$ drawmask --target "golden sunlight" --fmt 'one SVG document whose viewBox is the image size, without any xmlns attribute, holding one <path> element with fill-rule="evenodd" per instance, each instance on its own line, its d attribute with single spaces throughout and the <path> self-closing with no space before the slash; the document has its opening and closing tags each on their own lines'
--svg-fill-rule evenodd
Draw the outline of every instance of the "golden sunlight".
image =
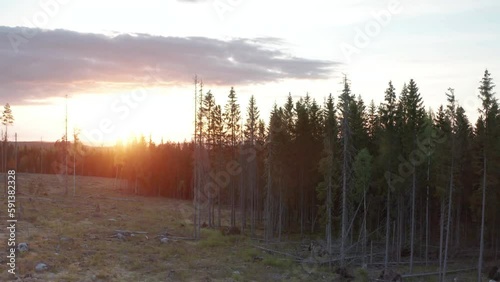
<svg viewBox="0 0 500 282">
<path fill-rule="evenodd" d="M 106 145 L 113 145 L 118 142 L 127 143 L 132 139 L 144 136 L 149 140 L 150 136 L 156 144 L 163 139 L 173 141 L 183 141 L 185 137 L 190 135 L 193 118 L 193 109 L 189 107 L 192 103 L 192 96 L 184 95 L 178 95 L 174 97 L 175 90 L 166 93 L 163 89 L 152 88 L 140 94 L 130 91 L 123 91 L 106 94 L 86 94 L 68 98 L 69 132 L 73 132 L 72 126 L 80 131 L 80 138 L 83 142 L 97 146 Z"/>
</svg>

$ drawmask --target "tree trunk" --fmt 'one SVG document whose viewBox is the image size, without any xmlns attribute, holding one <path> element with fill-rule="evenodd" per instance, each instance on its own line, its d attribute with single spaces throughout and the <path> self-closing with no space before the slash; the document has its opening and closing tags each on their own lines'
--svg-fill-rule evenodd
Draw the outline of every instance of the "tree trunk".
<svg viewBox="0 0 500 282">
<path fill-rule="evenodd" d="M 410 274 L 413 273 L 413 265 L 414 249 L 414 245 L 415 225 L 415 208 L 416 188 L 416 169 L 414 164 L 413 167 L 413 173 L 412 190 L 412 194 L 411 198 L 412 202 L 411 207 L 411 219 L 410 250 Z"/>
<path fill-rule="evenodd" d="M 244 179 L 243 178 L 244 173 L 240 173 L 239 178 L 239 190 L 240 202 L 239 206 L 240 212 L 240 217 L 241 231 L 243 234 L 245 227 L 245 202 L 244 204 L 245 198 L 243 184 Z M 242 167 L 242 171 L 246 171 L 246 167 L 244 168 L 241 154 L 240 153 L 239 164 L 241 169 Z M 242 146 L 244 145 L 239 145 Z"/>
<path fill-rule="evenodd" d="M 388 187 L 387 194 L 386 213 L 386 249 L 384 265 L 385 269 L 389 268 L 388 267 L 389 255 L 389 245 L 390 239 L 389 241 L 390 233 L 390 192 L 391 194 L 390 188 L 391 190 L 390 184 Z"/>
<path fill-rule="evenodd" d="M 364 210 L 363 227 L 363 245 L 362 249 L 363 257 L 362 261 L 363 265 L 363 268 L 366 268 L 366 255 L 367 235 L 367 226 L 366 228 L 367 220 L 367 214 L 366 195 L 366 186 L 364 190 L 363 201 Z"/>
<path fill-rule="evenodd" d="M 221 227 L 221 189 L 220 185 L 217 185 L 217 189 L 218 191 L 217 196 L 218 200 L 217 198 L 218 203 L 217 208 L 218 226 L 219 227 Z"/>
<path fill-rule="evenodd" d="M 443 274 L 443 248 L 444 228 L 444 215 L 445 211 L 444 196 L 441 200 L 440 215 L 440 236 L 439 255 L 439 268 L 440 272 L 439 277 L 439 281 L 442 282 Z"/>
<path fill-rule="evenodd" d="M 283 213 L 282 196 L 282 192 L 281 181 L 279 181 L 279 212 L 278 229 L 278 241 L 281 242 L 282 230 L 282 221 Z"/>
<path fill-rule="evenodd" d="M 484 233 L 485 215 L 486 197 L 487 165 L 486 150 L 484 147 L 483 156 L 483 179 L 482 200 L 481 225 L 480 234 L 480 249 L 478 261 L 478 282 L 482 281 L 481 280 L 482 274 L 483 261 L 484 239 Z"/>
<path fill-rule="evenodd" d="M 15 169 L 17 173 L 18 170 L 18 148 L 17 137 L 17 133 L 15 133 Z"/>
<path fill-rule="evenodd" d="M 342 223 L 341 230 L 342 234 L 341 238 L 340 259 L 340 266 L 343 267 L 345 266 L 345 255 L 347 236 L 348 236 L 347 231 L 347 223 L 348 225 L 347 218 L 347 186 L 348 164 L 348 124 L 347 115 L 348 111 L 345 110 L 343 124 L 344 122 L 343 143 L 343 158 L 342 179 L 343 183 L 342 184 Z"/>
<path fill-rule="evenodd" d="M 272 133 L 270 133 L 270 146 L 268 154 L 268 163 L 266 168 L 267 170 L 267 190 L 266 197 L 265 212 L 266 221 L 265 238 L 268 243 L 271 238 L 273 233 L 271 213 L 272 208 L 271 207 L 272 201 L 271 197 L 272 197 L 271 193 L 272 189 L 272 174 L 271 170 L 272 166 Z"/>
<path fill-rule="evenodd" d="M 303 187 L 304 177 L 303 168 L 301 168 L 301 174 L 299 183 L 300 195 L 300 230 L 301 238 L 304 234 L 304 220 L 305 214 L 304 216 L 305 211 L 304 206 L 304 191 Z"/>
<path fill-rule="evenodd" d="M 332 265 L 331 259 L 332 251 L 332 197 L 332 189 L 331 164 L 331 159 L 329 156 L 329 163 L 327 175 L 327 187 L 326 208 L 327 216 L 326 233 L 325 231 L 326 237 L 327 247 L 330 263 L 329 261 L 329 266 L 331 269 Z"/>
<path fill-rule="evenodd" d="M 448 212 L 447 216 L 446 233 L 445 251 L 444 255 L 443 272 L 443 281 L 445 281 L 446 274 L 447 268 L 447 262 L 448 250 L 450 235 L 451 215 L 452 210 L 453 188 L 453 173 L 454 167 L 453 152 L 452 155 L 452 159 L 450 177 L 449 191 Z M 453 144 L 452 147 L 453 149 Z"/>
<path fill-rule="evenodd" d="M 457 199 L 456 214 L 455 239 L 455 247 L 458 248 L 460 247 L 460 242 L 461 236 L 460 238 L 461 230 L 460 224 L 461 216 L 461 198 L 459 198 Z"/>
<path fill-rule="evenodd" d="M 401 260 L 401 256 L 403 241 L 403 207 L 402 209 L 403 204 L 402 201 L 403 201 L 402 197 L 401 192 L 399 192 L 398 199 L 398 230 L 397 249 L 397 259 L 398 267 Z"/>
<path fill-rule="evenodd" d="M 428 266 L 429 246 L 429 240 L 430 232 L 429 227 L 430 229 L 429 222 L 429 194 L 430 190 L 429 186 L 430 176 L 430 157 L 428 154 L 427 174 L 426 196 L 426 229 L 425 250 L 425 265 Z"/>
</svg>

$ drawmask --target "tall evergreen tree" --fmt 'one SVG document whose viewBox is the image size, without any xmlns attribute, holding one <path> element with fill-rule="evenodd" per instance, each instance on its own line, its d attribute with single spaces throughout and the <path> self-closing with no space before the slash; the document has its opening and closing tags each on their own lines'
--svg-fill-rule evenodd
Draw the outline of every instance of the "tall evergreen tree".
<svg viewBox="0 0 500 282">
<path fill-rule="evenodd" d="M 403 134 L 401 137 L 403 144 L 412 144 L 406 147 L 406 154 L 412 163 L 411 210 L 410 253 L 410 274 L 413 270 L 413 266 L 415 234 L 415 227 L 416 217 L 415 212 L 416 190 L 417 180 L 416 161 L 413 156 L 412 152 L 416 152 L 417 148 L 417 141 L 423 127 L 425 112 L 421 96 L 420 97 L 419 89 L 415 81 L 411 79 L 407 87 L 407 91 L 403 92 L 401 98 L 402 107 L 405 114 L 403 118 Z"/>
<path fill-rule="evenodd" d="M 355 178 L 354 193 L 357 194 L 357 199 L 361 198 L 363 202 L 363 215 L 362 232 L 363 236 L 362 245 L 362 261 L 363 267 L 366 267 L 366 257 L 367 235 L 367 214 L 368 210 L 367 201 L 367 194 L 371 181 L 372 157 L 368 150 L 369 149 L 364 148 L 358 152 L 354 161 L 353 167 Z"/>
<path fill-rule="evenodd" d="M 397 152 L 395 147 L 396 129 L 396 117 L 397 105 L 395 88 L 390 80 L 388 87 L 385 92 L 384 102 L 380 105 L 380 122 L 383 132 L 379 155 L 380 155 L 381 161 L 385 167 L 386 172 L 384 176 L 387 182 L 386 201 L 386 245 L 384 262 L 384 266 L 387 270 L 389 258 L 389 247 L 390 237 L 391 217 L 390 213 L 391 205 L 391 193 L 393 189 L 393 182 L 395 177 L 392 172 L 394 169 L 393 164 L 395 161 L 395 152 Z"/>
<path fill-rule="evenodd" d="M 214 141 L 212 146 L 214 158 L 214 172 L 217 174 L 225 169 L 225 164 L 224 149 L 226 144 L 226 140 L 225 138 L 226 134 L 224 126 L 223 114 L 220 105 L 216 105 L 213 110 L 211 119 L 213 128 L 213 135 Z M 222 190 L 221 188 L 226 188 L 226 186 L 222 187 L 220 183 L 217 186 L 217 226 L 221 228 L 221 216 L 222 194 L 227 189 Z M 213 212 L 215 213 L 215 209 Z"/>
<path fill-rule="evenodd" d="M 455 171 L 455 135 L 457 130 L 456 125 L 456 102 L 454 93 L 454 89 L 450 88 L 446 94 L 448 103 L 446 112 L 447 118 L 449 122 L 450 128 L 449 142 L 450 154 L 449 182 L 448 203 L 448 207 L 446 227 L 446 235 L 444 256 L 442 277 L 442 281 L 445 281 L 447 269 L 448 250 L 451 230 L 450 230 L 452 214 L 453 198 Z"/>
<path fill-rule="evenodd" d="M 241 127 L 240 125 L 241 115 L 240 108 L 236 96 L 236 92 L 232 86 L 230 92 L 228 96 L 228 101 L 225 107 L 224 116 L 225 126 L 227 134 L 227 143 L 230 147 L 229 155 L 231 161 L 236 161 L 236 149 L 237 145 L 238 145 Z M 236 180 L 231 176 L 229 187 L 230 192 L 231 210 L 231 218 L 230 223 L 231 227 L 235 227 L 236 223 L 236 185 L 235 187 Z"/>
<path fill-rule="evenodd" d="M 352 147 L 351 134 L 352 134 L 350 121 L 351 113 L 351 106 L 354 101 L 347 78 L 345 76 L 343 81 L 344 87 L 339 99 L 340 121 L 341 127 L 340 135 L 342 147 L 342 182 L 341 219 L 341 235 L 340 258 L 340 263 L 341 267 L 345 267 L 345 259 L 347 246 L 348 228 L 348 212 L 347 208 L 348 193 L 350 193 L 350 177 L 352 170 Z"/>
<path fill-rule="evenodd" d="M 249 104 L 247 108 L 247 118 L 245 126 L 245 137 L 248 148 L 252 151 L 252 155 L 249 160 L 248 169 L 248 182 L 250 194 L 250 208 L 251 218 L 250 222 L 251 226 L 251 234 L 254 235 L 255 233 L 255 224 L 256 218 L 255 213 L 256 193 L 258 181 L 258 172 L 256 154 L 256 149 L 255 145 L 257 141 L 258 129 L 259 116 L 259 112 L 258 108 L 256 104 L 255 97 L 252 95 L 250 99 Z M 242 223 L 243 228 L 245 223 Z"/>
<path fill-rule="evenodd" d="M 488 70 L 486 69 L 479 88 L 479 97 L 482 103 L 482 108 L 478 109 L 480 114 L 484 120 L 484 127 L 483 152 L 483 168 L 482 191 L 481 219 L 480 240 L 480 248 L 478 262 L 478 282 L 480 282 L 483 264 L 484 246 L 485 213 L 486 203 L 487 179 L 488 160 L 487 156 L 491 153 L 493 140 L 491 138 L 493 134 L 494 122 L 494 115 L 498 108 L 497 100 L 494 96 L 495 94 L 493 91 L 495 85 Z"/>
<path fill-rule="evenodd" d="M 210 90 L 204 96 L 202 101 L 201 110 L 201 116 L 205 142 L 204 147 L 208 152 L 208 157 L 209 157 L 207 166 L 209 170 L 213 170 L 215 165 L 215 160 L 216 156 L 214 155 L 215 151 L 214 149 L 215 141 L 215 131 L 216 129 L 214 121 L 214 111 L 216 106 L 215 99 Z M 206 198 L 208 211 L 207 212 L 208 222 L 208 226 L 213 227 L 214 225 L 214 198 L 215 196 L 212 191 L 208 189 L 204 189 L 205 197 Z"/>
<path fill-rule="evenodd" d="M 319 168 L 324 178 L 323 182 L 318 185 L 318 199 L 325 202 L 321 209 L 323 220 L 325 223 L 325 234 L 327 245 L 327 251 L 331 257 L 332 251 L 332 241 L 333 219 L 333 207 L 334 193 L 338 185 L 338 164 L 336 161 L 339 155 L 338 140 L 338 130 L 335 107 L 332 95 L 330 94 L 327 100 L 323 111 L 324 117 L 324 141 L 323 158 L 321 159 Z"/>
</svg>

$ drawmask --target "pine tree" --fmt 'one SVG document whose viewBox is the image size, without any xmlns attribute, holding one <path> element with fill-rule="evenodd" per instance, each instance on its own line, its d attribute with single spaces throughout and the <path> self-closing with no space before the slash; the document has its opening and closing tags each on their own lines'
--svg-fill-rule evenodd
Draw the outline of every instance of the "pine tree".
<svg viewBox="0 0 500 282">
<path fill-rule="evenodd" d="M 307 203 L 307 189 L 308 175 L 310 152 L 308 151 L 311 147 L 312 134 L 310 122 L 310 116 L 308 112 L 310 105 L 310 99 L 308 95 L 306 95 L 305 99 L 299 99 L 295 105 L 296 113 L 296 118 L 294 130 L 295 134 L 294 143 L 294 151 L 296 151 L 296 155 L 295 159 L 297 163 L 296 166 L 298 177 L 297 186 L 299 199 L 300 221 L 300 234 L 304 235 L 305 226 L 309 212 L 306 207 Z"/>
<path fill-rule="evenodd" d="M 385 176 L 387 182 L 386 201 L 386 246 L 384 262 L 384 267 L 388 269 L 389 253 L 390 231 L 391 222 L 390 211 L 391 203 L 390 196 L 393 189 L 393 181 L 394 177 L 391 172 L 394 170 L 393 165 L 396 150 L 395 146 L 396 130 L 396 113 L 397 109 L 395 88 L 390 80 L 387 90 L 385 92 L 384 102 L 380 107 L 380 122 L 383 132 L 382 140 L 379 154 L 385 166 L 386 173 Z"/>
<path fill-rule="evenodd" d="M 225 106 L 224 117 L 225 125 L 227 136 L 227 143 L 229 147 L 230 161 L 236 161 L 236 148 L 238 144 L 239 140 L 240 132 L 240 122 L 241 116 L 239 104 L 237 103 L 236 92 L 232 86 L 228 97 L 228 101 Z M 236 227 L 236 194 L 235 179 L 231 176 L 229 187 L 230 192 L 231 210 L 231 216 L 230 223 L 231 227 Z"/>
<path fill-rule="evenodd" d="M 211 119 L 213 128 L 214 140 L 213 146 L 212 146 L 214 158 L 214 172 L 217 174 L 224 169 L 225 160 L 224 155 L 224 148 L 226 144 L 225 136 L 226 136 L 222 111 L 220 105 L 216 105 L 213 110 Z M 221 187 L 219 183 L 217 186 L 217 226 L 221 228 L 221 218 L 222 192 L 223 192 L 221 188 L 227 188 L 225 187 Z"/>
<path fill-rule="evenodd" d="M 279 178 L 278 172 L 279 162 L 278 164 L 279 148 L 279 138 L 278 136 L 281 131 L 282 123 L 282 109 L 275 104 L 269 122 L 267 146 L 266 169 L 266 187 L 265 216 L 266 220 L 265 227 L 265 238 L 267 243 L 273 238 L 275 230 L 275 222 L 274 217 L 276 216 L 275 211 L 276 207 L 274 205 L 276 201 L 275 190 L 280 188 L 276 186 L 277 178 Z"/>
<path fill-rule="evenodd" d="M 259 117 L 260 113 L 256 104 L 255 97 L 252 95 L 250 99 L 249 104 L 247 108 L 247 118 L 245 126 L 245 136 L 247 147 L 251 150 L 252 154 L 249 160 L 248 173 L 248 180 L 250 195 L 251 230 L 251 234 L 254 235 L 255 233 L 255 224 L 256 218 L 255 213 L 256 193 L 258 180 L 257 169 L 256 149 L 255 145 L 257 141 L 258 127 Z"/>
<path fill-rule="evenodd" d="M 318 185 L 318 199 L 325 202 L 321 209 L 323 218 L 322 218 L 325 223 L 325 234 L 327 245 L 327 250 L 330 257 L 332 253 L 333 208 L 334 189 L 338 188 L 337 182 L 338 176 L 338 163 L 335 161 L 338 156 L 338 130 L 335 107 L 332 95 L 330 94 L 325 104 L 323 112 L 324 116 L 324 141 L 323 158 L 321 159 L 319 168 L 324 178 L 323 182 Z"/>
<path fill-rule="evenodd" d="M 492 148 L 491 147 L 492 140 L 490 139 L 492 134 L 494 118 L 492 116 L 492 111 L 498 109 L 498 105 L 493 90 L 495 86 L 488 71 L 486 69 L 479 88 L 479 97 L 482 103 L 482 108 L 478 109 L 480 114 L 484 120 L 484 130 L 485 128 L 483 143 L 483 169 L 482 192 L 481 219 L 480 244 L 480 249 L 478 261 L 478 282 L 480 282 L 483 264 L 484 240 L 485 217 L 487 182 L 487 176 L 488 160 L 487 156 L 491 153 Z"/>
<path fill-rule="evenodd" d="M 348 194 L 350 191 L 349 184 L 350 186 L 350 176 L 352 169 L 351 165 L 352 161 L 352 152 L 351 129 L 350 121 L 351 113 L 351 104 L 355 102 L 351 94 L 350 86 L 347 80 L 347 77 L 344 77 L 344 87 L 342 93 L 339 98 L 339 103 L 341 131 L 340 135 L 342 147 L 342 184 L 341 224 L 341 236 L 340 259 L 340 266 L 345 267 L 345 259 L 347 246 L 348 226 L 347 202 L 348 198 Z"/>
<path fill-rule="evenodd" d="M 366 267 L 366 260 L 367 230 L 367 193 L 370 185 L 371 179 L 372 157 L 369 152 L 365 147 L 364 149 L 360 150 L 356 157 L 354 161 L 353 167 L 355 178 L 354 193 L 357 194 L 357 199 L 361 198 L 363 202 L 363 209 L 364 211 L 362 229 L 363 238 L 362 245 L 362 259 L 363 267 Z"/>
<path fill-rule="evenodd" d="M 456 122 L 456 102 L 454 93 L 454 89 L 449 88 L 449 93 L 446 93 L 448 103 L 446 112 L 447 118 L 449 122 L 450 128 L 450 133 L 449 137 L 451 145 L 450 146 L 450 170 L 448 203 L 448 207 L 446 229 L 445 249 L 444 256 L 442 277 L 442 281 L 445 281 L 446 274 L 447 268 L 447 263 L 449 242 L 451 230 L 450 229 L 452 214 L 453 193 L 454 189 L 455 159 L 455 144 Z"/>
<path fill-rule="evenodd" d="M 456 110 L 456 135 L 455 139 L 456 143 L 455 149 L 456 153 L 457 179 L 456 180 L 455 190 L 457 193 L 456 211 L 455 240 L 455 248 L 460 246 L 461 237 L 463 233 L 461 227 L 463 222 L 464 222 L 461 216 L 464 208 L 467 204 L 466 201 L 473 193 L 471 188 L 474 184 L 474 177 L 472 163 L 472 147 L 473 133 L 472 128 L 464 109 L 459 105 Z"/>
<path fill-rule="evenodd" d="M 402 108 L 405 110 L 403 131 L 404 135 L 402 136 L 403 144 L 410 144 L 411 147 L 407 147 L 406 155 L 412 158 L 411 152 L 415 152 L 417 148 L 417 141 L 423 127 L 425 112 L 420 94 L 417 85 L 413 79 L 411 79 L 407 87 L 407 91 L 403 92 L 401 98 Z M 416 215 L 415 214 L 416 207 L 415 206 L 416 196 L 417 174 L 415 160 L 412 160 L 412 178 L 411 211 L 410 251 L 410 273 L 413 272 L 414 244 Z"/>
</svg>

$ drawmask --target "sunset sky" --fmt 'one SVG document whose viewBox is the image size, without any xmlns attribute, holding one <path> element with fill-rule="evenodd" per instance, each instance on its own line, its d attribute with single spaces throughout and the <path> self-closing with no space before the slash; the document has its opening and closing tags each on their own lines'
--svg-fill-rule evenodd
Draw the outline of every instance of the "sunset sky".
<svg viewBox="0 0 500 282">
<path fill-rule="evenodd" d="M 0 1 L 0 104 L 10 103 L 16 120 L 9 132 L 10 139 L 16 131 L 21 141 L 54 141 L 64 135 L 64 96 L 68 94 L 69 132 L 78 127 L 85 141 L 94 145 L 113 144 L 116 140 L 139 134 L 152 135 L 154 141 L 190 139 L 193 126 L 193 78 L 195 74 L 203 79 L 206 91 L 211 90 L 216 96 L 217 103 L 224 105 L 231 86 L 235 87 L 243 110 L 251 94 L 255 95 L 262 116 L 266 119 L 274 102 L 282 104 L 290 91 L 295 98 L 309 93 L 321 104 L 329 92 L 338 97 L 342 73 L 347 74 L 352 84 L 353 93 L 361 95 L 367 104 L 372 99 L 379 104 L 390 79 L 399 92 L 404 82 L 415 78 L 427 107 L 435 108 L 446 101 L 444 93 L 450 87 L 454 88 L 458 99 L 472 120 L 476 120 L 479 104 L 477 87 L 485 69 L 489 69 L 498 85 L 500 76 L 500 0 L 473 1 L 467 0 L 403 0 L 399 1 L 355 0 L 351 1 L 323 0 L 304 1 L 222 0 L 94 1 L 49 0 L 35 1 Z"/>
</svg>

